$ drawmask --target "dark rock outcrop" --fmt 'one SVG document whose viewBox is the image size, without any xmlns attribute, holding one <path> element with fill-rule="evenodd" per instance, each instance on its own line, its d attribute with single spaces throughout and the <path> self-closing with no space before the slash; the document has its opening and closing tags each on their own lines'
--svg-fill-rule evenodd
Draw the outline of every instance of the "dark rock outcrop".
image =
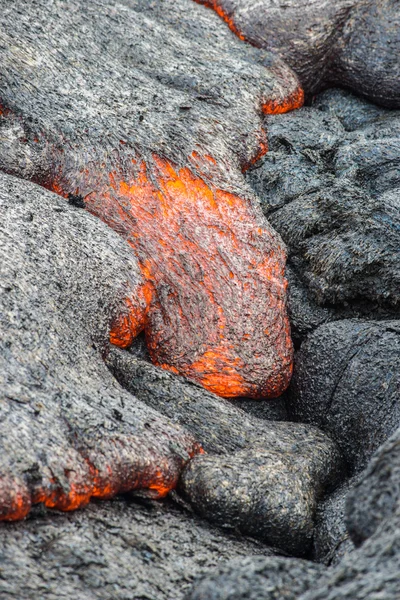
<svg viewBox="0 0 400 600">
<path fill-rule="evenodd" d="M 268 122 L 270 152 L 246 176 L 260 196 L 265 214 L 289 247 L 289 279 L 292 290 L 289 295 L 289 308 L 296 343 L 318 325 L 334 318 L 362 317 L 389 318 L 398 313 L 400 298 L 400 216 L 399 204 L 400 182 L 400 120 L 397 112 L 380 109 L 347 93 L 334 90 L 318 96 L 313 107 L 305 107 L 283 118 L 279 116 L 271 117 Z"/>
</svg>

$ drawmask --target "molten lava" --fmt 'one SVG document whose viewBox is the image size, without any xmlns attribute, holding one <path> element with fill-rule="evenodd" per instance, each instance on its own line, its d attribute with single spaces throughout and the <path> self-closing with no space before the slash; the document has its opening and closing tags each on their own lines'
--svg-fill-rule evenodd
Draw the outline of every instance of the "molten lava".
<svg viewBox="0 0 400 600">
<path fill-rule="evenodd" d="M 187 167 L 180 169 L 154 155 L 151 173 L 143 161 L 136 165 L 136 174 L 128 179 L 117 172 L 109 173 L 107 186 L 86 196 L 86 207 L 123 236 L 135 250 L 145 283 L 138 293 L 138 298 L 126 300 L 127 311 L 113 325 L 110 336 L 111 343 L 127 348 L 136 335 L 144 329 L 151 358 L 155 364 L 196 381 L 212 392 L 225 397 L 245 396 L 258 398 L 279 396 L 288 385 L 292 370 L 292 347 L 285 304 L 286 284 L 284 277 L 285 253 L 278 239 L 250 201 L 208 185 Z M 87 170 L 85 175 L 91 182 L 98 177 Z M 90 181 L 84 181 L 84 189 L 90 188 Z M 53 186 L 54 191 L 61 191 L 58 184 Z"/>
</svg>

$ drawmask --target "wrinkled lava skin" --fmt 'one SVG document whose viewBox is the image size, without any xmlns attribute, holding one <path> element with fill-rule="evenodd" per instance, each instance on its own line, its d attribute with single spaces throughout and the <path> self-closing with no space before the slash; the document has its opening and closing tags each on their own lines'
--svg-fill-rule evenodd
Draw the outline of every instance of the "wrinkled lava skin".
<svg viewBox="0 0 400 600">
<path fill-rule="evenodd" d="M 148 2 L 128 2 L 123 7 L 99 0 L 92 4 L 39 1 L 36 5 L 33 24 L 24 2 L 2 3 L 3 32 L 1 101 L 3 107 L 0 155 L 2 170 L 35 182 L 84 205 L 126 239 L 134 250 L 145 282 L 136 289 L 144 310 L 127 298 L 126 310 L 114 324 L 109 338 L 113 343 L 126 348 L 143 328 L 153 363 L 190 378 L 221 396 L 277 397 L 287 388 L 292 370 L 292 346 L 286 309 L 285 248 L 246 186 L 242 172 L 268 149 L 261 123 L 262 114 L 285 112 L 302 104 L 304 94 L 291 70 L 279 59 L 245 46 L 235 39 L 214 43 L 207 35 L 225 36 L 225 28 L 213 13 L 187 0 L 171 3 L 171 10 L 193 13 L 198 19 L 196 36 L 187 37 L 183 25 L 173 26 Z"/>
<path fill-rule="evenodd" d="M 346 87 L 378 104 L 392 108 L 400 108 L 400 8 L 398 0 L 337 0 L 333 2 L 320 0 L 195 0 L 200 3 L 214 9 L 240 39 L 278 53 L 295 71 L 306 92 L 313 94 L 329 86 Z"/>
<path fill-rule="evenodd" d="M 46 507 L 69 511 L 86 505 L 91 498 L 109 498 L 120 492 L 138 490 L 151 497 L 163 497 L 176 486 L 183 465 L 202 448 L 192 436 L 121 388 L 104 363 L 103 356 L 108 337 L 110 320 L 122 310 L 125 297 L 136 298 L 136 289 L 142 280 L 139 268 L 128 244 L 111 229 L 87 212 L 69 205 L 62 198 L 34 184 L 0 172 L 0 520 L 17 520 L 25 517 L 33 504 L 43 503 Z"/>
</svg>

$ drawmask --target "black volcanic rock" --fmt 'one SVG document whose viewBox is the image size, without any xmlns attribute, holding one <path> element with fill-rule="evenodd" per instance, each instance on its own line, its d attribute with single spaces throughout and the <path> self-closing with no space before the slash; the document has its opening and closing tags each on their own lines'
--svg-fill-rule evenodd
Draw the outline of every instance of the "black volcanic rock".
<svg viewBox="0 0 400 600">
<path fill-rule="evenodd" d="M 110 347 L 106 362 L 120 383 L 143 402 L 161 412 L 176 423 L 184 426 L 201 444 L 208 454 L 197 460 L 192 460 L 190 467 L 182 473 L 180 490 L 196 511 L 205 518 L 220 525 L 239 530 L 244 534 L 260 538 L 270 545 L 279 547 L 285 551 L 303 555 L 310 551 L 317 501 L 343 477 L 343 465 L 335 444 L 317 428 L 297 423 L 266 421 L 245 413 L 239 408 L 194 384 L 135 357 L 126 351 Z"/>
<path fill-rule="evenodd" d="M 314 331 L 302 345 L 298 353 L 289 398 L 289 413 L 297 420 L 314 424 L 330 434 L 338 444 L 353 471 L 358 471 L 366 465 L 373 453 L 393 432 L 400 425 L 400 321 L 371 321 L 345 320 L 323 325 Z"/>
<path fill-rule="evenodd" d="M 358 546 L 374 535 L 377 530 L 382 528 L 382 524 L 395 518 L 400 527 L 399 515 L 400 499 L 400 429 L 397 429 L 393 435 L 381 446 L 361 475 L 357 483 L 350 492 L 347 498 L 346 515 L 348 529 L 353 540 Z"/>
<path fill-rule="evenodd" d="M 285 559 L 278 557 L 257 557 L 252 556 L 242 559 L 236 559 L 221 566 L 199 582 L 195 582 L 192 591 L 186 596 L 186 600 L 297 600 L 300 594 L 316 584 L 325 574 L 326 568 L 321 565 L 302 560 Z"/>
<path fill-rule="evenodd" d="M 268 117 L 269 151 L 246 176 L 260 197 L 265 214 L 289 247 L 288 275 L 290 287 L 289 308 L 295 341 L 299 342 L 318 325 L 334 319 L 356 317 L 394 318 L 400 307 L 400 122 L 399 113 L 376 107 L 344 91 L 330 90 L 316 97 L 312 107 L 305 107 L 288 115 Z"/>
</svg>

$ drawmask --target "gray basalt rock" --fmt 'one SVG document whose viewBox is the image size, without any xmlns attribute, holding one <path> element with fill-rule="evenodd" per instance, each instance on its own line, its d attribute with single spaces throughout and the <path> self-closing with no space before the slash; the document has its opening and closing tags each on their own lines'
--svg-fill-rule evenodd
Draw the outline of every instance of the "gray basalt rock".
<svg viewBox="0 0 400 600">
<path fill-rule="evenodd" d="M 258 557 L 250 556 L 243 559 L 236 559 L 221 566 L 199 582 L 195 582 L 193 588 L 184 600 L 297 600 L 299 595 L 315 585 L 325 574 L 326 568 L 321 565 L 302 560 L 285 559 L 277 557 Z"/>
<path fill-rule="evenodd" d="M 400 91 L 399 87 L 400 13 L 397 0 L 338 0 L 334 2 L 318 0 L 197 0 L 202 3 L 214 8 L 240 37 L 256 46 L 278 52 L 297 73 L 307 92 L 315 93 L 328 85 L 347 87 L 377 103 L 390 107 L 399 107 Z"/>
<path fill-rule="evenodd" d="M 43 513 L 35 509 L 27 520 L 21 523 L 3 524 L 0 530 L 0 555 L 2 574 L 0 581 L 0 597 L 5 600 L 53 600 L 77 598 L 81 600 L 122 600 L 132 599 L 161 600 L 181 600 L 190 587 L 195 577 L 206 576 L 222 562 L 251 555 L 267 556 L 272 553 L 265 545 L 238 537 L 212 526 L 170 501 L 138 503 L 119 498 L 105 503 L 92 503 L 84 510 L 69 514 L 55 512 Z"/>
<path fill-rule="evenodd" d="M 328 478 L 331 484 L 336 481 L 335 472 L 338 465 L 338 456 L 334 454 L 325 439 L 318 443 L 314 435 L 310 435 L 308 453 L 305 442 L 300 448 L 293 445 L 293 451 L 281 452 L 266 447 L 240 451 L 230 456 L 204 456 L 193 459 L 183 473 L 181 479 L 180 490 L 199 514 L 219 525 L 237 529 L 243 533 L 263 540 L 270 545 L 297 556 L 306 556 L 310 551 L 313 533 L 316 506 L 324 488 L 322 482 Z"/>
<path fill-rule="evenodd" d="M 390 436 L 400 424 L 400 321 L 388 321 L 374 322 L 345 320 L 323 325 L 307 338 L 298 353 L 289 399 L 290 414 L 297 420 L 317 425 L 330 434 L 338 444 L 353 471 L 358 471 L 365 466 L 375 450 Z"/>
<path fill-rule="evenodd" d="M 127 489 L 146 488 L 149 495 L 160 495 L 175 485 L 183 465 L 199 447 L 193 437 L 127 392 L 113 378 L 103 361 L 111 321 L 125 312 L 125 298 L 138 302 L 137 291 L 141 278 L 135 258 L 126 242 L 99 220 L 80 209 L 69 205 L 65 200 L 35 185 L 0 173 L 0 270 L 1 274 L 0 325 L 0 518 L 5 519 L 23 518 L 37 501 L 62 509 L 73 509 L 87 503 L 91 496 L 108 497 Z"/>
<path fill-rule="evenodd" d="M 239 530 L 244 534 L 257 537 L 287 552 L 303 555 L 310 551 L 317 503 L 326 491 L 333 487 L 343 475 L 343 464 L 336 447 L 327 436 L 314 427 L 297 423 L 266 421 L 246 413 L 226 400 L 219 398 L 196 385 L 132 356 L 129 352 L 111 347 L 106 362 L 121 384 L 141 400 L 186 428 L 202 445 L 208 454 L 192 461 L 190 467 L 183 472 L 179 489 L 195 510 L 205 518 L 220 525 Z"/>
<path fill-rule="evenodd" d="M 321 586 L 300 596 L 300 600 L 369 600 L 374 599 L 397 600 L 399 595 L 400 549 L 400 445 L 400 430 L 398 429 L 376 453 L 349 494 L 346 509 L 347 526 L 352 538 L 359 548 L 343 559 L 336 568 L 332 570 Z"/>
</svg>

